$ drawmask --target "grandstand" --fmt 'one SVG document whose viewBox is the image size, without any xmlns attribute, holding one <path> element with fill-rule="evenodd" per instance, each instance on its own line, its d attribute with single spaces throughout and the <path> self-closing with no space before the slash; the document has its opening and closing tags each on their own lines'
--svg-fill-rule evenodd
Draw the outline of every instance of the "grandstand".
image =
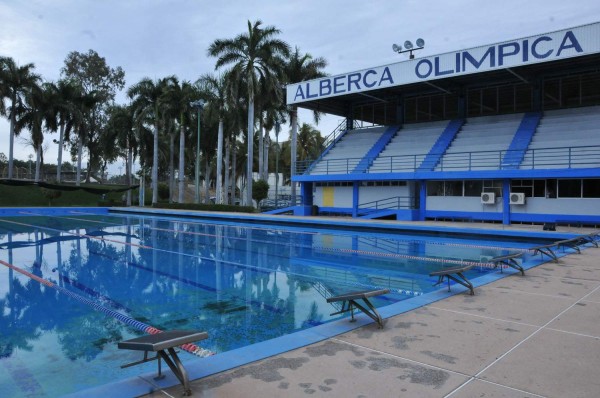
<svg viewBox="0 0 600 398">
<path fill-rule="evenodd" d="M 347 129 L 330 144 L 319 158 L 298 169 L 292 179 L 302 187 L 302 205 L 294 209 L 295 214 L 308 215 L 316 212 L 374 218 L 381 217 L 406 220 L 445 219 L 476 220 L 509 223 L 514 222 L 600 224 L 600 51 L 600 22 L 531 37 L 423 58 L 412 59 L 395 64 L 289 85 L 287 89 L 288 104 L 345 117 Z"/>
</svg>

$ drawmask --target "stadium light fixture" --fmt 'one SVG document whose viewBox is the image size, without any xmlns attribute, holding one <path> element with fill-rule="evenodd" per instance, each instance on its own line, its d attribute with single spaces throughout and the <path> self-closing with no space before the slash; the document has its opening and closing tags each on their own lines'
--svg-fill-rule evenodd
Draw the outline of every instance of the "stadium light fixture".
<svg viewBox="0 0 600 398">
<path fill-rule="evenodd" d="M 421 49 L 424 48 L 425 42 L 422 38 L 418 38 L 416 41 L 416 48 L 411 41 L 407 40 L 404 42 L 404 46 L 405 50 L 403 50 L 401 45 L 395 44 L 391 45 L 394 52 L 396 52 L 400 54 L 402 53 L 409 52 L 409 58 L 414 60 L 414 56 L 413 51 L 416 51 Z"/>
</svg>

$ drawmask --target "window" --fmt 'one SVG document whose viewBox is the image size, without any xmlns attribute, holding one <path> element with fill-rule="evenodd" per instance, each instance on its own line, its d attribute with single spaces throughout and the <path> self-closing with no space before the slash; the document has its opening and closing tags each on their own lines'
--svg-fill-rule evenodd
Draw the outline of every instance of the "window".
<svg viewBox="0 0 600 398">
<path fill-rule="evenodd" d="M 464 196 L 471 197 L 476 197 L 480 196 L 483 191 L 483 181 L 479 180 L 466 180 L 464 183 Z"/>
<path fill-rule="evenodd" d="M 563 198 L 581 198 L 581 191 L 582 185 L 581 180 L 577 179 L 572 179 L 574 180 L 568 179 L 570 180 L 558 180 L 558 197 Z"/>
<path fill-rule="evenodd" d="M 444 196 L 444 182 L 442 181 L 428 181 L 426 187 L 428 196 Z"/>
<path fill-rule="evenodd" d="M 445 181 L 445 196 L 463 196 L 463 181 Z"/>
<path fill-rule="evenodd" d="M 533 181 L 534 187 L 534 197 L 545 197 L 546 195 L 546 181 L 544 180 L 535 180 Z"/>
<path fill-rule="evenodd" d="M 511 181 L 511 192 L 518 193 L 524 193 L 526 197 L 532 197 L 534 192 L 534 187 L 533 180 L 515 180 Z"/>
<path fill-rule="evenodd" d="M 600 179 L 584 179 L 583 182 L 583 197 L 586 198 L 600 198 Z"/>
<path fill-rule="evenodd" d="M 495 194 L 496 197 L 502 197 L 502 181 L 500 180 L 484 180 L 483 183 L 483 188 L 482 192 L 496 193 Z"/>
</svg>

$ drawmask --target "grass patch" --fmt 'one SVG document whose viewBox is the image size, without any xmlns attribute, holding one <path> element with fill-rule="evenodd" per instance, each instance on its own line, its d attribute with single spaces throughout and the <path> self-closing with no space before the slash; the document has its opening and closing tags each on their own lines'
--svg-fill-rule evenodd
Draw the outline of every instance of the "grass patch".
<svg viewBox="0 0 600 398">
<path fill-rule="evenodd" d="M 19 186 L 12 186 L 0 184 L 0 207 L 47 207 L 51 206 L 60 207 L 68 207 L 79 206 L 90 207 L 99 206 L 122 205 L 121 199 L 124 192 L 109 192 L 104 195 L 87 192 L 83 190 L 67 191 L 61 191 L 60 197 L 49 199 L 44 193 L 43 189 L 35 185 Z M 118 188 L 122 186 L 107 185 L 88 184 L 89 187 L 110 189 Z"/>
</svg>

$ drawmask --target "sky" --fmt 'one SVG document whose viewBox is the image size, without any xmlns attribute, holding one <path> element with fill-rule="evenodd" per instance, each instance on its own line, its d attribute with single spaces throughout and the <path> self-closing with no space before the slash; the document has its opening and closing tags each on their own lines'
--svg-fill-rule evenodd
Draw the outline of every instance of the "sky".
<svg viewBox="0 0 600 398">
<path fill-rule="evenodd" d="M 84 53 L 93 48 L 112 67 L 121 66 L 125 70 L 126 88 L 146 77 L 154 79 L 175 75 L 181 80 L 196 81 L 202 74 L 215 72 L 215 59 L 207 56 L 207 49 L 214 40 L 233 38 L 247 30 L 247 21 L 260 20 L 281 30 L 280 37 L 292 47 L 316 57 L 323 57 L 329 62 L 325 72 L 334 75 L 407 60 L 408 55 L 392 52 L 392 44 L 424 38 L 425 48 L 416 53 L 417 57 L 430 56 L 563 29 L 600 21 L 600 2 L 596 0 L 505 0 L 499 1 L 477 0 L 366 0 L 225 0 L 217 1 L 195 0 L 0 0 L 0 56 L 10 56 L 19 64 L 34 63 L 36 72 L 46 81 L 57 81 L 68 53 L 75 51 Z M 15 142 L 15 159 L 25 160 L 35 151 L 24 141 L 30 134 L 24 130 Z M 56 163 L 57 147 L 52 142 L 58 134 L 46 134 L 44 142 L 46 163 Z M 316 127 L 325 137 L 343 120 L 338 116 L 325 116 Z M 6 118 L 0 118 L 0 152 L 9 155 L 9 126 Z M 311 112 L 300 112 L 300 122 L 314 123 Z M 124 104 L 127 100 L 125 94 L 120 92 L 116 100 Z M 112 172 L 116 173 L 122 162 L 112 165 Z M 285 129 L 279 140 L 288 138 Z"/>
</svg>

